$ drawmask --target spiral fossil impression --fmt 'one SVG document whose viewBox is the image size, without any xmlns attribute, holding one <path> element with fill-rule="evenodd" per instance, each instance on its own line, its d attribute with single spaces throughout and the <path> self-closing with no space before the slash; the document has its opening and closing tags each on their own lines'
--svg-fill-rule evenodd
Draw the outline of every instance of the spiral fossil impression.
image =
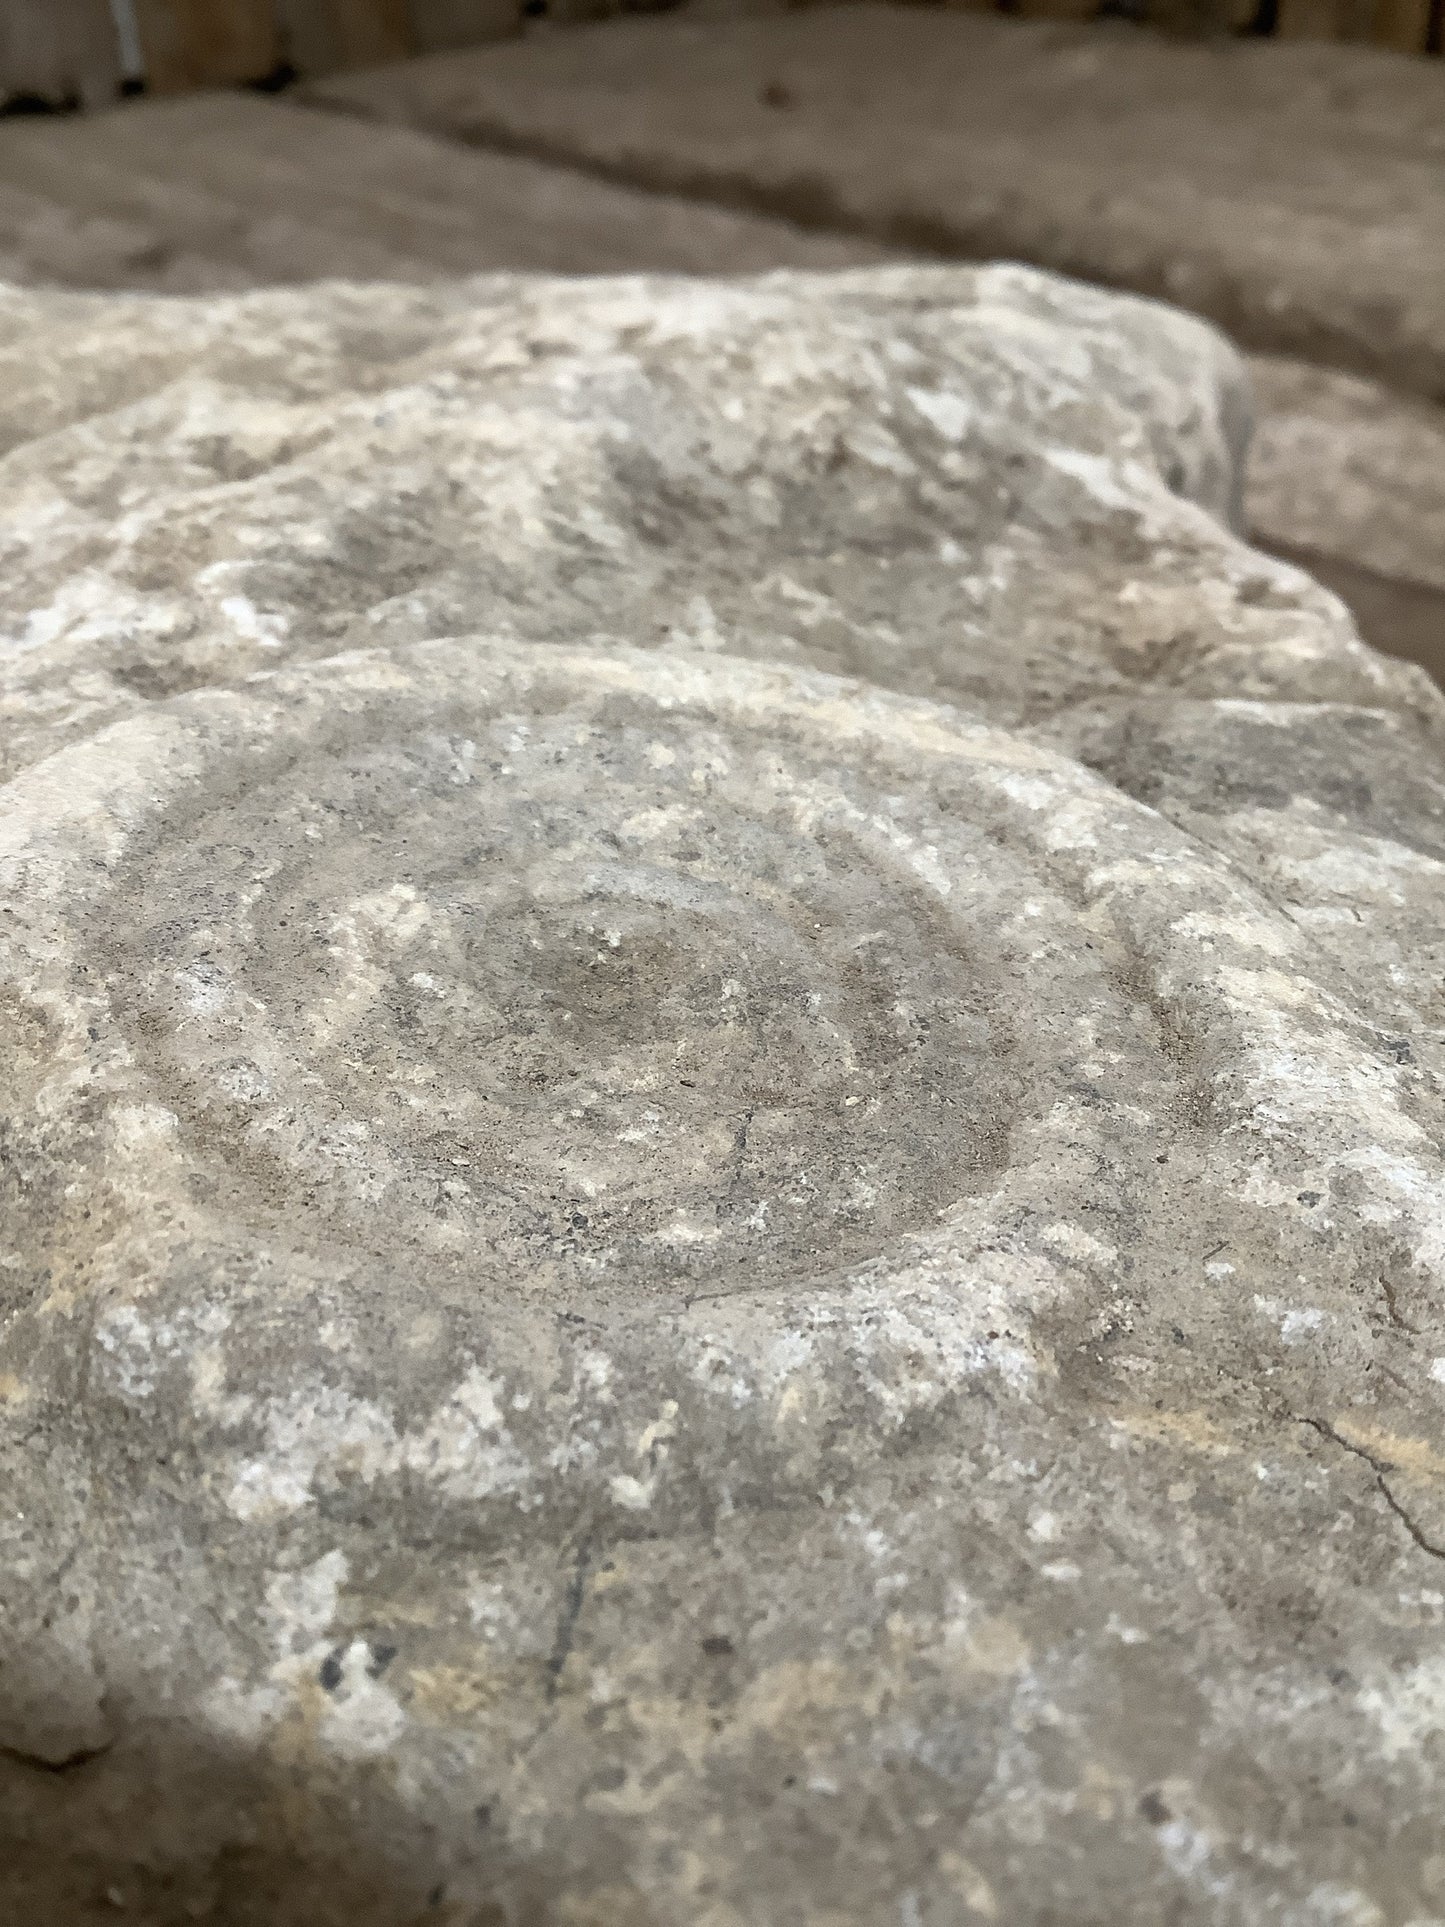
<svg viewBox="0 0 1445 1927">
<path fill-rule="evenodd" d="M 332 526 L 337 450 L 251 492 L 250 559 L 156 561 L 148 512 L 105 537 L 136 571 L 115 613 L 93 574 L 99 513 L 137 418 L 23 442 L 7 474 L 35 515 L 34 569 L 59 571 L 6 683 L 15 774 L 0 796 L 0 1916 L 66 1927 L 99 1904 L 159 1923 L 630 1927 L 1112 1922 L 1425 1922 L 1436 1903 L 1438 1665 L 1420 1639 L 1439 1616 L 1442 1225 L 1436 905 L 1445 854 L 1434 697 L 1360 648 L 1339 609 L 1224 531 L 1219 420 L 1199 411 L 1189 340 L 1130 303 L 1106 352 L 1109 298 L 984 270 L 950 320 L 920 279 L 667 297 L 619 386 L 588 387 L 647 304 L 636 287 L 536 295 L 565 342 L 567 434 L 487 459 L 533 503 L 536 465 L 569 448 L 618 528 L 678 505 L 645 462 L 593 462 L 641 391 L 675 472 L 709 469 L 668 442 L 680 419 L 751 425 L 758 486 L 725 527 L 683 513 L 682 558 L 635 530 L 583 580 L 554 521 L 520 518 L 539 587 L 503 635 L 408 639 L 446 600 L 424 569 L 401 611 L 390 508 L 348 554 L 366 639 L 254 602 L 296 495 Z M 895 370 L 941 369 L 961 312 L 960 373 L 995 411 L 969 452 L 901 411 Z M 110 311 L 85 309 L 66 406 L 144 370 L 93 347 Z M 376 294 L 384 328 L 469 326 L 465 299 Z M 311 347 L 318 314 L 347 334 L 372 297 L 352 290 L 292 296 Z M 488 353 L 537 325 L 532 294 L 492 289 Z M 225 315 L 164 310 L 154 321 L 232 354 Z M 417 425 L 395 396 L 365 431 L 409 462 Z M 467 440 L 477 425 L 443 380 L 415 404 Z M 461 504 L 457 527 L 500 529 L 515 505 L 502 488 Z M 540 419 L 536 370 L 502 358 L 520 419 Z M 763 351 L 782 313 L 811 330 L 779 372 Z M 894 519 L 863 561 L 837 538 L 883 506 Z M 639 649 L 587 627 L 602 582 Z M 765 661 L 786 603 L 806 669 Z M 708 610 L 678 626 L 677 585 L 707 569 Z M 215 534 L 238 499 L 204 482 L 192 507 Z M 124 681 L 124 634 L 151 648 L 156 686 Z M 1107 370 L 1108 407 L 1079 412 L 1077 367 Z M 1018 389 L 997 382 L 1024 339 L 1049 348 Z M 1181 504 L 1146 463 L 1191 448 Z M 776 502 L 812 474 L 811 520 L 780 521 Z M 836 646 L 877 676 L 844 682 L 816 667 Z M 1070 357 L 1065 318 L 1076 300 L 1094 359 Z M 65 473 L 78 507 L 56 510 L 36 478 Z M 1049 459 L 1040 434 L 1067 417 L 1079 440 Z M 642 564 L 670 627 L 643 624 Z M 983 714 L 927 699 L 967 682 Z"/>
<path fill-rule="evenodd" d="M 493 654 L 478 666 L 439 651 L 369 693 L 322 678 L 281 721 L 222 728 L 201 793 L 158 820 L 113 880 L 103 948 L 120 1024 L 199 1143 L 224 1146 L 209 1181 L 278 1229 L 305 1204 L 307 1225 L 368 1241 L 380 1235 L 447 1256 L 473 1280 L 535 1290 L 554 1271 L 578 1289 L 737 1283 L 834 1269 L 937 1217 L 1000 1152 L 1008 1120 L 1000 965 L 958 929 L 953 900 L 1007 895 L 998 862 L 957 826 L 904 831 L 823 743 L 787 739 L 686 702 L 719 679 L 574 657 L 551 669 Z"/>
<path fill-rule="evenodd" d="M 441 643 L 267 681 L 240 697 L 198 697 L 108 735 L 102 761 L 77 752 L 32 781 L 40 855 L 12 853 L 19 878 L 67 866 L 70 937 L 38 981 L 66 980 L 76 1050 L 125 1131 L 141 1115 L 181 1205 L 268 1239 L 418 1258 L 473 1288 L 586 1303 L 658 1291 L 668 1300 L 836 1274 L 928 1235 L 1005 1163 L 1013 1129 L 1054 1097 L 1075 1016 L 1049 946 L 1069 943 L 1074 912 L 980 817 L 978 786 L 1002 809 L 1008 782 L 1070 780 L 1027 744 L 822 682 L 730 666 Z M 94 822 L 127 826 L 95 879 Z M 98 1182 L 114 1131 L 86 1111 Z M 53 814 L 58 772 L 68 759 L 78 780 Z M 1089 805 L 1136 814 L 1082 778 Z"/>
</svg>

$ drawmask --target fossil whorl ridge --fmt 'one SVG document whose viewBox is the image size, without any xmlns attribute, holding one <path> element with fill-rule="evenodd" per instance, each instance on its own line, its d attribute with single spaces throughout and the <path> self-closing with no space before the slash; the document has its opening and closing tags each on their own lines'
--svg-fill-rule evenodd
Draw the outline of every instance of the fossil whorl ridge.
<svg viewBox="0 0 1445 1927">
<path fill-rule="evenodd" d="M 1436 1676 L 1418 1650 L 1444 1524 L 1431 1488 L 1441 1395 L 1428 1347 L 1443 1277 L 1438 1096 L 1371 1018 L 1319 981 L 1310 938 L 1212 849 L 1045 746 L 938 706 L 779 666 L 466 640 L 355 654 L 151 706 L 19 776 L 0 816 L 8 1182 L 3 1389 L 5 1654 L 0 1771 L 12 1820 L 0 1895 L 26 1918 L 58 1921 L 107 1886 L 159 1921 L 226 1903 L 238 1921 L 397 1921 L 445 1903 L 459 1920 L 741 1921 L 1050 1920 L 1085 1901 L 1118 1921 L 1291 1919 L 1428 1897 L 1437 1781 L 1418 1749 Z"/>
<path fill-rule="evenodd" d="M 960 948 L 947 900 L 962 881 L 1001 918 L 1018 884 L 1012 865 L 962 830 L 945 878 L 935 840 L 851 789 L 829 748 L 730 736 L 726 678 L 694 676 L 706 720 L 687 711 L 688 673 L 567 657 L 563 666 L 452 646 L 287 688 L 291 708 L 254 697 L 195 707 L 208 768 L 128 844 L 95 908 L 86 975 L 118 1008 L 86 1032 L 97 1058 L 117 1050 L 182 1117 L 196 1150 L 215 1144 L 214 1193 L 282 1228 L 304 1202 L 309 1224 L 460 1263 L 470 1281 L 633 1293 L 650 1281 L 739 1283 L 836 1270 L 936 1216 L 977 1173 L 998 1163 L 1012 1114 L 999 1035 L 1019 960 Z M 126 787 L 150 802 L 156 776 L 189 748 L 181 711 L 160 742 L 141 731 Z M 1045 975 L 1029 1001 L 1051 1003 Z"/>
<path fill-rule="evenodd" d="M 142 1131 L 149 1188 L 176 1156 L 176 1195 L 199 1190 L 205 1206 L 285 1241 L 297 1225 L 392 1266 L 406 1250 L 479 1287 L 625 1305 L 833 1276 L 931 1238 L 975 1190 L 991 1190 L 1021 1131 L 1068 1112 L 1075 1052 L 1098 1055 L 1055 958 L 1075 945 L 1076 912 L 977 805 L 939 806 L 930 766 L 985 791 L 1069 779 L 1067 769 L 1025 743 L 926 708 L 886 707 L 858 687 L 641 655 L 580 655 L 469 642 L 356 658 L 161 708 L 41 767 L 9 793 L 7 870 L 22 931 L 31 879 L 37 880 L 30 1002 L 65 1016 L 88 1092 L 76 1155 L 102 1175 L 126 1131 Z M 1159 1078 L 1132 1046 L 1134 1014 L 1080 958 L 1118 1035 L 1117 1099 Z M 1086 809 L 1134 811 L 1079 774 Z M 51 909 L 58 896 L 70 931 L 57 953 Z"/>
</svg>

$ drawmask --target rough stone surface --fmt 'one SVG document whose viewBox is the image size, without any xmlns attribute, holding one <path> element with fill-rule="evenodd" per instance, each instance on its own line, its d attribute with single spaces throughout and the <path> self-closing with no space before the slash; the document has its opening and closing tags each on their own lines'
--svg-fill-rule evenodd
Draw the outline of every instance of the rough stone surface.
<svg viewBox="0 0 1445 1927">
<path fill-rule="evenodd" d="M 477 631 L 529 639 L 717 649 L 804 662 L 1030 719 L 1116 695 L 1268 696 L 1295 691 L 1307 666 L 1317 695 L 1367 703 L 1409 686 L 1358 645 L 1340 607 L 1297 573 L 1266 562 L 1220 527 L 1236 503 L 1248 391 L 1236 360 L 1212 332 L 1186 317 L 1013 269 L 891 269 L 834 278 L 780 277 L 740 288 L 653 282 L 477 282 L 463 288 L 332 290 L 177 304 L 10 293 L 0 310 L 5 551 L 0 631 L 15 642 L 0 673 L 5 768 L 152 697 L 337 649 Z"/>
<path fill-rule="evenodd" d="M 1228 532 L 1241 449 L 1239 363 L 1200 323 L 1014 269 L 782 277 L 755 284 L 477 282 L 455 290 L 328 289 L 189 304 L 10 293 L 3 354 L 47 375 L 6 393 L 7 753 L 0 807 L 0 1227 L 0 1918 L 483 1927 L 961 1927 L 978 1922 L 1418 1927 L 1445 1917 L 1439 1831 L 1445 1594 L 1440 699 L 1419 674 L 1365 651 L 1333 598 Z"/>
<path fill-rule="evenodd" d="M 1445 687 L 1445 592 L 1380 574 L 1341 555 L 1271 543 L 1271 552 L 1305 569 L 1347 603 L 1362 635 L 1375 647 L 1425 667 L 1437 683 Z"/>
<path fill-rule="evenodd" d="M 1265 538 L 1301 549 L 1341 554 L 1381 575 L 1445 591 L 1445 411 L 1391 393 L 1345 373 L 1258 356 L 1251 362 L 1251 380 L 1258 413 L 1250 454 L 1246 503 L 1249 524 Z"/>
<path fill-rule="evenodd" d="M 1445 411 L 1346 374 L 1266 357 L 1254 357 L 1250 370 L 1257 412 L 1246 487 L 1247 520 L 1260 541 L 1302 560 L 1346 596 L 1370 639 L 1423 662 L 1445 681 Z"/>
<path fill-rule="evenodd" d="M 1236 40 L 1186 47 L 1140 31 L 853 5 L 752 20 L 640 19 L 325 80 L 308 97 L 357 112 L 611 172 L 635 184 L 708 194 L 940 253 L 1014 257 L 1180 302 L 1220 322 L 1247 345 L 1356 369 L 1441 401 L 1445 393 L 1445 67 L 1371 50 Z"/>
<path fill-rule="evenodd" d="M 885 258 L 883 244 L 605 181 L 522 157 L 477 151 L 398 127 L 361 129 L 351 119 L 252 96 L 220 95 L 151 102 L 65 124 L 15 123 L 0 129 L 0 261 L 11 281 L 177 293 L 238 289 L 338 275 L 424 281 L 443 274 L 511 268 L 582 273 L 660 268 L 740 272 L 779 266 L 820 267 Z M 1368 639 L 1445 677 L 1445 593 L 1430 586 L 1439 572 L 1440 414 L 1373 385 L 1268 356 L 1251 362 L 1258 417 L 1249 482 L 1250 524 L 1266 546 L 1318 574 L 1346 600 Z M 1376 72 L 1368 55 L 1360 79 Z"/>
<path fill-rule="evenodd" d="M 234 290 L 334 276 L 411 282 L 496 268 L 585 273 L 633 269 L 747 273 L 780 266 L 825 267 L 881 257 L 882 250 L 864 240 L 805 233 L 790 223 L 630 189 L 508 155 L 483 156 L 405 129 L 360 128 L 343 116 L 316 113 L 290 101 L 232 92 L 141 102 L 78 120 L 0 122 L 0 271 L 7 281 L 177 293 Z"/>
</svg>

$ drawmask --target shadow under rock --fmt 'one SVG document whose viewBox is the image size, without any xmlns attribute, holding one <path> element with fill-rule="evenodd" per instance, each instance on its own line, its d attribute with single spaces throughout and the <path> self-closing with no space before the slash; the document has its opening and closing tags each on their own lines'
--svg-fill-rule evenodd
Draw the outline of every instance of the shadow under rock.
<svg viewBox="0 0 1445 1927">
<path fill-rule="evenodd" d="M 473 1812 L 474 1841 L 460 1844 L 450 1824 L 446 1835 L 396 1800 L 383 1765 L 340 1770 L 311 1758 L 292 1769 L 173 1727 L 156 1727 L 60 1770 L 0 1753 L 0 1921 L 22 1927 L 231 1927 L 549 1927 L 555 1916 L 537 1869 L 518 1862 L 498 1841 L 494 1809 L 484 1804 Z"/>
<path fill-rule="evenodd" d="M 1306 571 L 1350 606 L 1362 637 L 1380 652 L 1420 664 L 1445 689 L 1445 590 L 1383 575 L 1334 555 L 1264 540 L 1255 534 L 1250 539 L 1268 553 Z"/>
</svg>

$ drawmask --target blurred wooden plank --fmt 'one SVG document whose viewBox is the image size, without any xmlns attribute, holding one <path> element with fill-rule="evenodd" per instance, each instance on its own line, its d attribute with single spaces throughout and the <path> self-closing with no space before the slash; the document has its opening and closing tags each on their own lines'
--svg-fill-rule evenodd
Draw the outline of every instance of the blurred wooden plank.
<svg viewBox="0 0 1445 1927">
<path fill-rule="evenodd" d="M 1280 0 L 1277 31 L 1277 38 L 1288 40 L 1367 41 L 1373 38 L 1376 0 Z"/>
<path fill-rule="evenodd" d="M 1166 32 L 1193 39 L 1203 39 L 1247 32 L 1256 15 L 1259 0 L 1152 0 L 1148 19 Z"/>
<path fill-rule="evenodd" d="M 1372 38 L 1378 43 L 1409 53 L 1426 53 L 1431 21 L 1431 0 L 1377 0 Z"/>
<path fill-rule="evenodd" d="M 507 37 L 519 31 L 523 16 L 522 0 L 410 0 L 410 16 L 415 48 L 422 53 L 447 51 Z"/>
<path fill-rule="evenodd" d="M 1018 0 L 1002 10 L 1021 17 L 1081 21 L 1092 18 L 1097 11 L 1098 0 Z"/>
<path fill-rule="evenodd" d="M 407 0 L 275 0 L 284 59 L 303 75 L 316 75 L 379 64 L 401 58 L 414 51 Z"/>
<path fill-rule="evenodd" d="M 1327 40 L 1374 43 L 1408 53 L 1421 54 L 1428 52 L 1433 0 L 1279 0 L 1278 37 L 1289 40 Z"/>
<path fill-rule="evenodd" d="M 1290 40 L 1333 40 L 1341 37 L 1337 29 L 1337 0 L 1279 0 L 1275 31 L 1275 38 Z"/>
<path fill-rule="evenodd" d="M 57 103 L 72 99 L 89 107 L 114 99 L 121 75 L 116 35 L 107 0 L 0 0 L 0 100 L 26 96 Z"/>
<path fill-rule="evenodd" d="M 280 63 L 281 47 L 274 0 L 136 0 L 136 17 L 146 64 L 146 79 L 151 92 L 172 93 L 199 87 L 250 82 L 272 73 Z"/>
</svg>

